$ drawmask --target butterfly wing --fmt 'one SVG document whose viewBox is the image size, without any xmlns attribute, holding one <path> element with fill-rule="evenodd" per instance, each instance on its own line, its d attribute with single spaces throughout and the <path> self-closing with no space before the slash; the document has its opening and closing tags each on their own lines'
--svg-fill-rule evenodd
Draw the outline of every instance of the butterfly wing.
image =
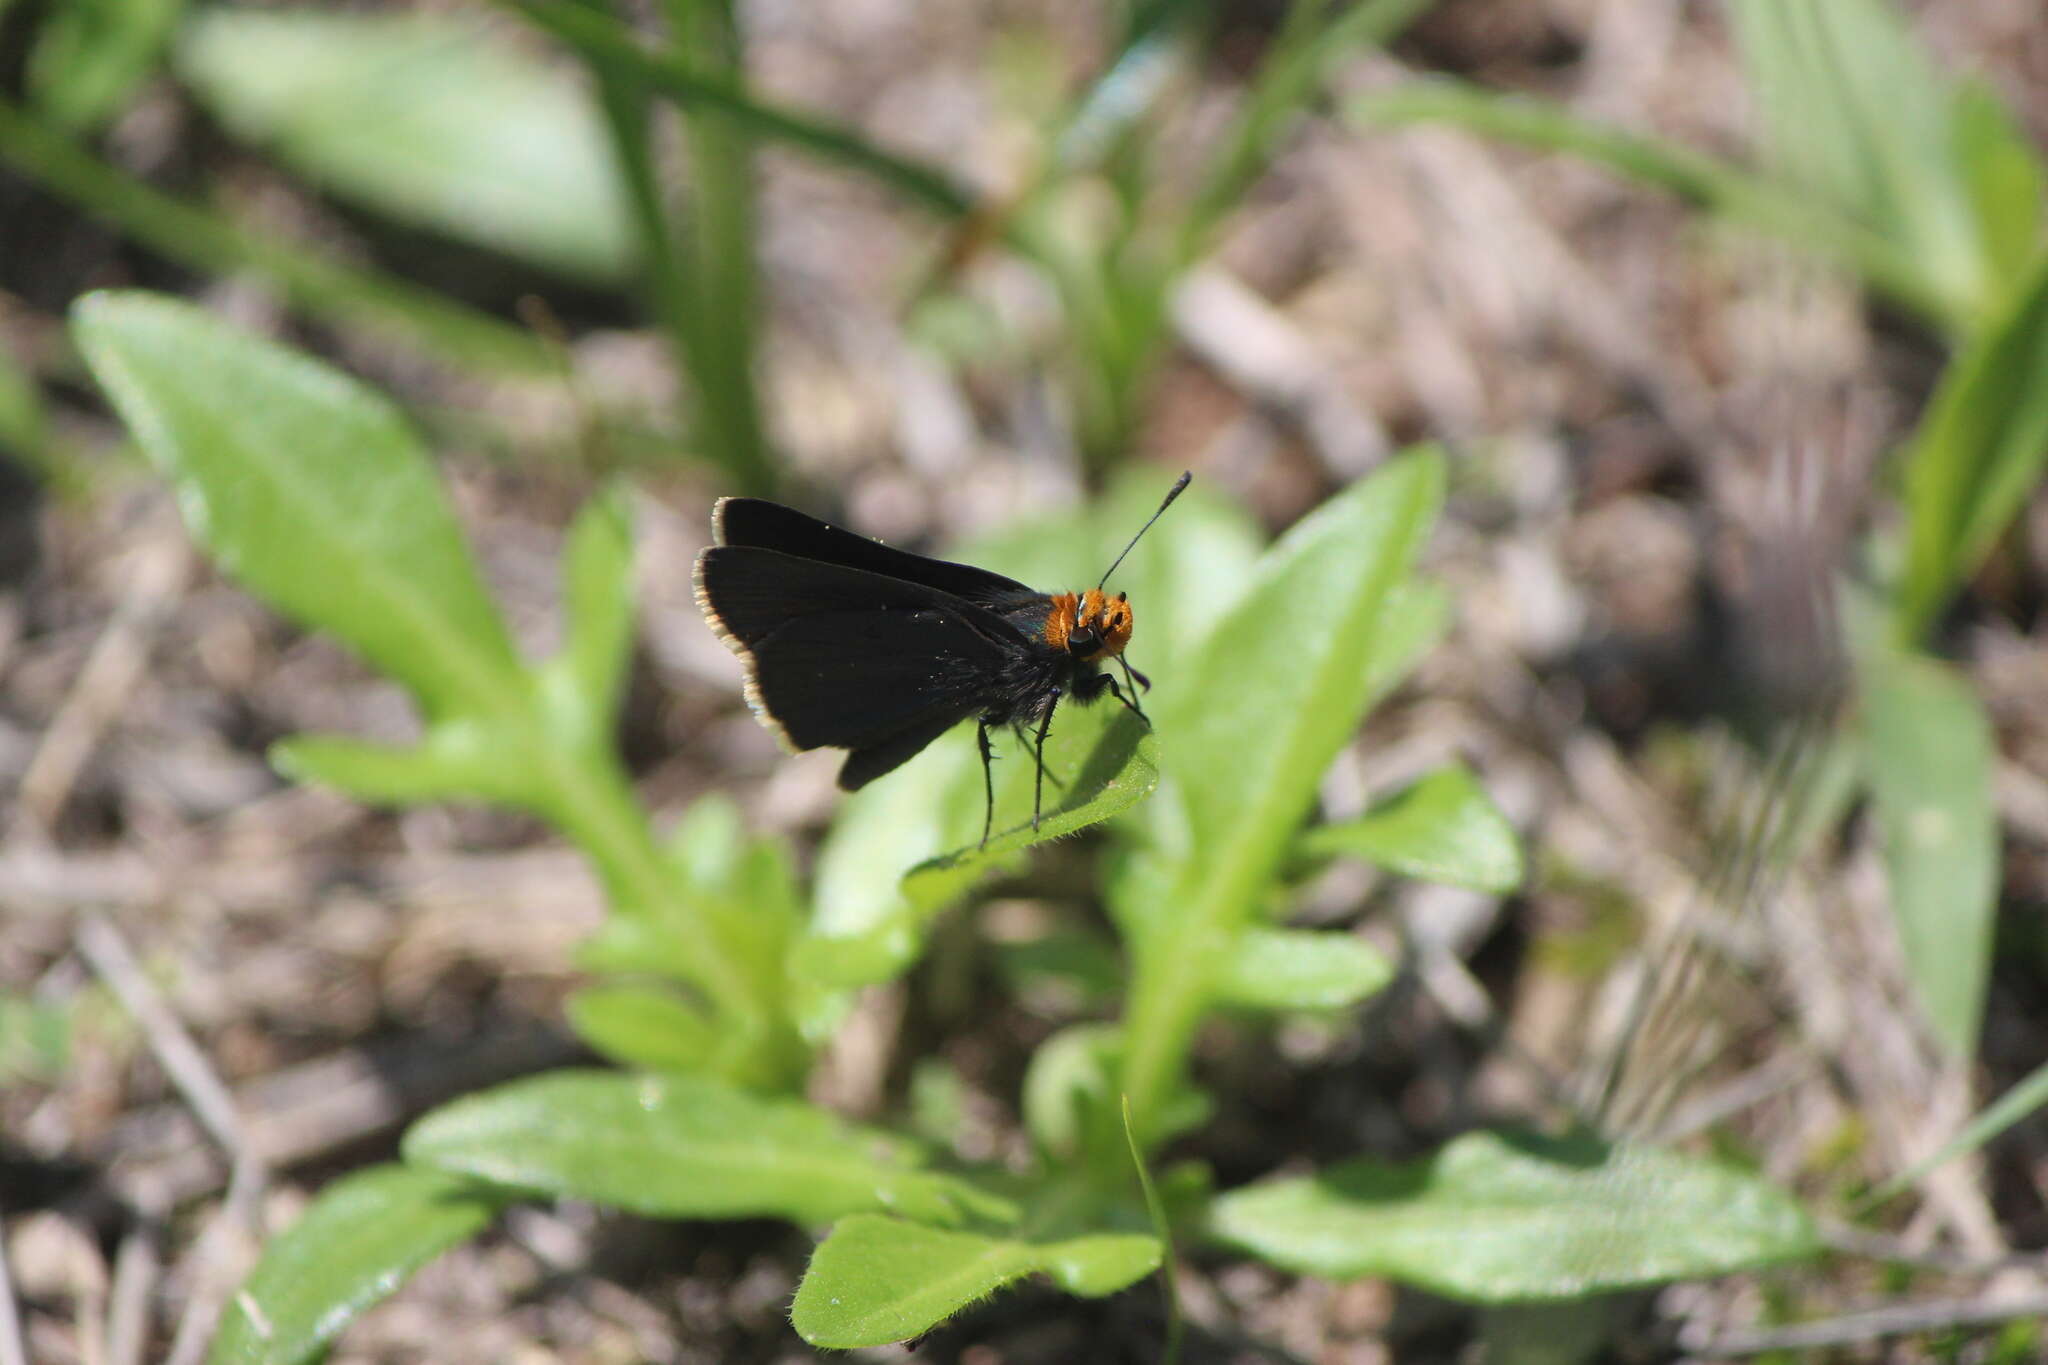
<svg viewBox="0 0 2048 1365">
<path fill-rule="evenodd" d="M 1023 633 L 994 613 L 928 585 L 757 546 L 725 545 L 705 550 L 696 563 L 697 600 L 716 633 L 747 665 L 747 698 L 757 714 L 792 750 L 834 745 L 856 751 L 840 781 L 856 787 L 905 761 L 944 730 L 984 709 L 1007 660 L 1028 643 Z"/>
<path fill-rule="evenodd" d="M 767 548 L 803 558 L 842 566 L 935 589 L 966 601 L 983 605 L 1037 595 L 1026 585 L 983 569 L 895 549 L 767 500 L 732 497 L 719 500 L 713 518 L 715 540 L 719 546 Z"/>
</svg>

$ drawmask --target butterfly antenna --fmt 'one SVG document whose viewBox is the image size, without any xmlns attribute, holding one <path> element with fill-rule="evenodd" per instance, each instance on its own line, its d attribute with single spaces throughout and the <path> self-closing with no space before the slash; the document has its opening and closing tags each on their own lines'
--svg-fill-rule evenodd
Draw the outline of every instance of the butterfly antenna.
<svg viewBox="0 0 2048 1365">
<path fill-rule="evenodd" d="M 1105 572 L 1097 586 L 1099 590 L 1120 565 L 1143 536 L 1191 482 L 1191 471 L 1184 471 L 1169 491 L 1158 508 Z"/>
</svg>

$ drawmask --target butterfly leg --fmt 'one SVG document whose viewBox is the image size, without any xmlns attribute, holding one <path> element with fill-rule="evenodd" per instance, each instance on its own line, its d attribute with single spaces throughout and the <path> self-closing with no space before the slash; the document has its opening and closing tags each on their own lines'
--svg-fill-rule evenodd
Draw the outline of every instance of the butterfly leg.
<svg viewBox="0 0 2048 1365">
<path fill-rule="evenodd" d="M 1038 830 L 1042 808 L 1042 797 L 1045 774 L 1043 748 L 1053 714 L 1061 695 L 1059 688 L 1054 688 L 1047 695 L 1044 712 L 1037 729 L 1036 746 L 1036 759 L 1037 769 L 1034 794 L 1034 811 L 1032 825 L 1034 833 Z"/>
<path fill-rule="evenodd" d="M 993 803 L 992 764 L 993 758 L 987 723 L 977 722 L 977 744 L 984 772 L 985 804 L 984 827 L 979 847 L 985 849 L 992 829 Z"/>
<path fill-rule="evenodd" d="M 1130 694 L 1134 699 L 1140 691 L 1151 692 L 1151 679 L 1130 666 L 1130 662 L 1121 655 L 1116 655 L 1116 662 L 1124 667 L 1124 681 L 1130 685 Z M 1139 712 L 1139 720 L 1145 720 L 1145 724 L 1151 724 L 1151 718 L 1145 714 L 1145 709 L 1136 702 L 1130 702 L 1130 709 Z"/>
<path fill-rule="evenodd" d="M 1114 679 L 1106 675 L 1099 675 L 1107 690 L 1128 710 L 1134 714 L 1149 727 L 1150 723 L 1149 718 L 1135 699 L 1135 687 L 1132 695 L 1128 696 L 1116 683 Z"/>
<path fill-rule="evenodd" d="M 1011 729 L 1020 749 L 1030 749 L 1033 743 L 1032 735 L 1026 730 L 1024 723 L 1021 719 L 1012 719 Z M 1064 788 L 1064 783 L 1057 775 L 1047 773 L 1046 776 L 1056 788 Z"/>
</svg>

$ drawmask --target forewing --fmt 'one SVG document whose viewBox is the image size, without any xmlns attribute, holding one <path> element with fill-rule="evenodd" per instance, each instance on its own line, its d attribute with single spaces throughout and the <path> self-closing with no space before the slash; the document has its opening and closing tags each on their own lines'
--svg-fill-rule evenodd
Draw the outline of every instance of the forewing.
<svg viewBox="0 0 2048 1365">
<path fill-rule="evenodd" d="M 747 666 L 747 697 L 761 719 L 794 749 L 834 746 L 856 749 L 887 743 L 911 731 L 934 735 L 980 710 L 1009 653 L 1025 644 L 1023 635 L 995 614 L 928 586 L 758 547 L 727 546 L 708 549 L 698 559 L 696 581 L 698 600 L 713 628 Z"/>
<path fill-rule="evenodd" d="M 733 497 L 720 500 L 714 513 L 714 530 L 718 545 L 759 547 L 926 586 L 973 603 L 986 604 L 1032 595 L 1033 590 L 1015 580 L 975 567 L 898 550 L 767 500 Z"/>
</svg>

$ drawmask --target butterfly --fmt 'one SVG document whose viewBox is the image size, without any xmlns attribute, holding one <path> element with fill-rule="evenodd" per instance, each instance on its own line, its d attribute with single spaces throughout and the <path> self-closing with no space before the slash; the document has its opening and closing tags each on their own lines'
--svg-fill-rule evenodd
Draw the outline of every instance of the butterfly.
<svg viewBox="0 0 2048 1365">
<path fill-rule="evenodd" d="M 721 498 L 713 512 L 713 545 L 699 554 L 694 571 L 695 597 L 711 629 L 745 665 L 745 696 L 756 717 L 792 752 L 832 746 L 848 750 L 837 784 L 851 792 L 896 769 L 956 725 L 974 719 L 984 778 L 984 848 L 993 822 L 992 730 L 1035 731 L 1034 831 L 1043 808 L 1044 744 L 1056 709 L 1064 699 L 1087 705 L 1107 693 L 1144 720 L 1138 696 L 1151 682 L 1124 658 L 1135 620 L 1126 594 L 1107 595 L 1106 580 L 1191 480 L 1185 472 L 1093 589 L 1046 594 L 991 571 L 892 548 L 771 501 L 742 497 Z M 1122 670 L 1124 685 L 1103 668 L 1112 662 Z"/>
</svg>

